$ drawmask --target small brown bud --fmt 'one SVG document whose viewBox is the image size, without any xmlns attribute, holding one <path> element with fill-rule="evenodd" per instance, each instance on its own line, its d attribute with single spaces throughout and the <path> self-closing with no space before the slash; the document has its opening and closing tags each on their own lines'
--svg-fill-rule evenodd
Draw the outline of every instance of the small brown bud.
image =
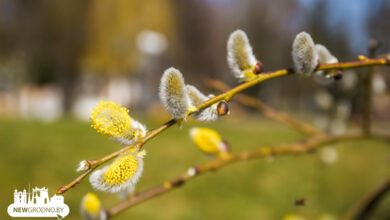
<svg viewBox="0 0 390 220">
<path fill-rule="evenodd" d="M 333 76 L 334 80 L 338 80 L 342 79 L 342 71 L 340 70 L 336 72 L 333 74 Z"/>
<path fill-rule="evenodd" d="M 60 195 L 67 191 L 69 189 L 67 187 L 63 186 L 64 187 L 60 187 L 57 191 L 56 194 L 59 195 Z"/>
<path fill-rule="evenodd" d="M 256 64 L 254 69 L 253 72 L 257 75 L 263 72 L 263 65 L 261 61 L 258 61 Z"/>
<path fill-rule="evenodd" d="M 305 198 L 299 198 L 301 199 L 296 199 L 294 203 L 296 207 L 297 206 L 304 206 L 308 203 L 307 202 Z"/>
<path fill-rule="evenodd" d="M 174 180 L 169 183 L 174 187 L 183 185 L 185 183 L 184 179 L 180 178 L 175 180 Z"/>
<path fill-rule="evenodd" d="M 227 114 L 229 111 L 229 107 L 226 101 L 222 101 L 218 103 L 217 108 L 218 114 L 219 116 L 223 116 Z"/>
</svg>

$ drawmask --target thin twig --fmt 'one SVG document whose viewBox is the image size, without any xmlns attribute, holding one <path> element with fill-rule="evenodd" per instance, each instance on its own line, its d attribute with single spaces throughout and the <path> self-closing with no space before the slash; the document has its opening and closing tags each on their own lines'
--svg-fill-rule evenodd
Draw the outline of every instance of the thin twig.
<svg viewBox="0 0 390 220">
<path fill-rule="evenodd" d="M 235 162 L 266 157 L 274 157 L 284 155 L 298 155 L 311 152 L 324 145 L 340 141 L 346 141 L 367 138 L 359 134 L 357 135 L 324 136 L 318 136 L 310 138 L 304 142 L 298 142 L 290 144 L 284 144 L 273 147 L 262 147 L 252 150 L 243 151 L 238 153 L 228 155 L 226 158 L 215 159 L 211 161 L 191 168 L 181 175 L 156 187 L 150 189 L 136 195 L 127 200 L 122 202 L 108 210 L 107 211 L 109 217 L 115 216 L 125 210 L 140 203 L 161 195 L 181 186 L 196 177 L 207 172 L 217 170 L 227 165 Z M 390 142 L 390 136 L 370 136 L 371 139 L 381 140 Z"/>
<path fill-rule="evenodd" d="M 390 190 L 390 178 L 387 178 L 378 186 L 366 195 L 360 200 L 359 200 L 355 206 L 350 209 L 348 213 L 343 217 L 343 219 L 347 219 L 360 220 L 368 219 L 369 216 L 380 201 Z"/>
<path fill-rule="evenodd" d="M 129 146 L 125 147 L 120 150 L 100 159 L 96 160 L 90 160 L 91 162 L 88 170 L 86 171 L 70 183 L 66 185 L 61 187 L 57 190 L 57 194 L 62 194 L 75 186 L 80 182 L 93 170 L 97 167 L 106 162 L 114 158 L 120 154 L 128 150 L 133 147 L 141 149 L 145 143 L 149 140 L 162 132 L 177 122 L 177 121 L 172 119 L 163 125 L 156 129 L 149 131 L 145 137 Z M 220 101 L 224 100 L 228 101 L 234 96 L 238 93 L 262 82 L 266 80 L 283 76 L 294 73 L 293 69 L 283 69 L 275 71 L 263 73 L 258 75 L 251 80 L 243 83 L 235 87 L 228 91 L 206 101 L 197 106 L 198 110 L 204 109 Z M 349 69 L 363 67 L 367 66 L 382 65 L 390 65 L 390 60 L 386 57 L 382 57 L 380 58 L 368 59 L 350 62 L 337 63 L 329 64 L 321 64 L 316 70 Z M 195 112 L 189 113 L 191 114 Z"/>
<path fill-rule="evenodd" d="M 139 141 L 129 146 L 123 148 L 118 151 L 115 152 L 100 159 L 96 160 L 88 160 L 87 162 L 89 165 L 89 169 L 82 174 L 70 183 L 66 185 L 59 188 L 56 193 L 58 194 L 62 194 L 66 192 L 68 190 L 74 187 L 78 184 L 93 170 L 100 165 L 116 157 L 120 154 L 124 152 L 125 152 L 133 147 L 140 149 L 143 145 L 144 144 L 155 136 L 176 123 L 176 119 L 172 119 L 164 124 L 158 128 L 151 131 L 147 133 L 147 135 Z"/>
<path fill-rule="evenodd" d="M 276 110 L 270 107 L 260 100 L 250 96 L 243 94 L 237 94 L 235 98 L 238 102 L 246 106 L 254 108 L 261 112 L 267 117 L 273 119 L 282 123 L 296 130 L 308 135 L 326 135 L 324 132 L 306 123 L 297 120 L 293 118 L 282 112 Z M 226 91 L 230 89 L 228 86 L 221 81 L 208 78 L 204 82 L 211 88 L 216 89 L 220 91 Z"/>
</svg>

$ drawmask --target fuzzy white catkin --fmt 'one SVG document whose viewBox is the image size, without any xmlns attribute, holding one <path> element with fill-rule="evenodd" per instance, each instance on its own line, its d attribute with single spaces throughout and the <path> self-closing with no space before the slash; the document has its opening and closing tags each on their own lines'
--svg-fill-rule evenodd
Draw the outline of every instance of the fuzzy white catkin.
<svg viewBox="0 0 390 220">
<path fill-rule="evenodd" d="M 180 71 L 176 69 L 171 67 L 165 71 L 161 79 L 160 85 L 159 92 L 160 99 L 165 109 L 171 114 L 174 119 L 180 119 L 185 117 L 188 109 L 191 105 L 186 90 L 185 86 L 184 79 Z"/>
<path fill-rule="evenodd" d="M 197 119 L 201 121 L 215 121 L 219 117 L 217 108 L 218 104 L 216 103 L 207 108 L 193 114 L 193 116 Z M 197 106 L 202 103 L 211 98 L 205 95 L 201 92 L 194 86 L 190 85 L 186 85 L 187 94 L 191 101 L 192 105 Z"/>
<path fill-rule="evenodd" d="M 233 72 L 235 77 L 242 80 L 245 76 L 244 71 L 253 68 L 254 65 L 256 65 L 257 60 L 253 53 L 252 48 L 250 44 L 247 36 L 244 31 L 240 30 L 235 30 L 230 36 L 227 43 L 227 49 L 228 53 L 227 58 L 228 64 L 230 68 Z"/>
<path fill-rule="evenodd" d="M 296 37 L 293 43 L 292 48 L 292 56 L 294 64 L 295 70 L 298 74 L 302 74 L 309 75 L 314 71 L 317 65 L 317 56 L 314 43 L 310 35 L 305 32 L 300 32 Z"/>
<path fill-rule="evenodd" d="M 194 86 L 190 85 L 186 85 L 186 89 L 189 99 L 190 97 L 191 103 L 195 106 L 197 106 L 202 103 L 208 100 L 209 98 L 209 97 L 205 95 L 201 92 Z"/>
<path fill-rule="evenodd" d="M 320 63 L 324 64 L 337 63 L 338 61 L 338 59 L 330 53 L 328 49 L 324 46 L 320 44 L 316 44 L 315 46 L 315 50 L 317 55 L 320 62 Z"/>
<path fill-rule="evenodd" d="M 326 64 L 337 63 L 338 61 L 338 59 L 330 53 L 328 49 L 324 46 L 320 44 L 316 44 L 315 47 L 315 51 L 317 55 L 319 63 L 322 64 Z M 330 79 L 330 77 L 334 74 L 328 74 L 331 73 L 335 72 L 333 71 L 324 71 L 320 70 L 322 71 L 316 71 L 317 75 L 318 76 L 321 76 L 322 80 L 326 79 Z M 332 82 L 331 80 L 330 82 Z M 324 76 L 326 77 L 323 77 Z"/>
</svg>

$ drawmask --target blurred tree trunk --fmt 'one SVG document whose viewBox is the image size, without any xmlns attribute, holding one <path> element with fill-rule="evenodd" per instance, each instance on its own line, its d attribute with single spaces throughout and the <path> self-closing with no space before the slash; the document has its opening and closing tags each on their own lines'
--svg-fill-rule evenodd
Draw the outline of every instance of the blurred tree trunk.
<svg viewBox="0 0 390 220">
<path fill-rule="evenodd" d="M 215 30 L 215 13 L 212 7 L 205 2 L 194 0 L 185 0 L 187 1 L 176 0 L 174 5 L 176 6 L 175 14 L 177 18 L 177 31 L 178 41 L 174 47 L 177 47 L 176 56 L 179 66 L 177 67 L 186 73 L 186 79 L 190 81 L 198 80 L 203 76 L 210 76 L 217 77 L 218 70 L 217 66 L 220 61 L 220 57 L 215 49 L 218 42 L 217 41 Z M 221 58 L 225 61 L 224 57 Z"/>
<path fill-rule="evenodd" d="M 87 36 L 86 31 L 86 21 L 89 14 L 88 11 L 91 1 L 83 1 L 72 0 L 68 1 L 55 2 L 49 1 L 46 8 L 47 12 L 47 27 L 49 36 L 52 40 L 52 44 L 47 46 L 52 48 L 50 55 L 52 55 L 54 59 L 60 87 L 63 92 L 63 108 L 65 113 L 69 113 L 72 107 L 73 100 L 75 99 L 75 91 L 80 73 L 80 61 L 84 53 L 85 44 Z"/>
</svg>

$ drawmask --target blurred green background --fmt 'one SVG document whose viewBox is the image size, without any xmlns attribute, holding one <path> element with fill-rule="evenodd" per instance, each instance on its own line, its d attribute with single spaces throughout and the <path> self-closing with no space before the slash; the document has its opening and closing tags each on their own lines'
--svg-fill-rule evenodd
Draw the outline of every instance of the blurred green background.
<svg viewBox="0 0 390 220">
<path fill-rule="evenodd" d="M 205 174 L 179 188 L 161 196 L 135 206 L 119 215 L 114 219 L 280 219 L 290 213 L 300 214 L 308 219 L 316 219 L 322 215 L 330 215 L 336 219 L 376 186 L 389 174 L 390 149 L 388 144 L 369 140 L 341 142 L 334 146 L 338 153 L 338 160 L 330 165 L 321 160 L 320 151 L 300 156 L 283 156 L 236 163 L 215 172 Z M 4 210 L 13 200 L 13 190 L 36 186 L 48 188 L 51 196 L 58 187 L 70 181 L 78 175 L 75 170 L 79 161 L 101 157 L 116 150 L 120 147 L 113 141 L 96 133 L 89 124 L 68 118 L 49 124 L 36 121 L 7 120 L 3 119 L 0 124 L 0 163 L 3 170 L 0 185 L 1 202 L 1 219 L 10 219 Z M 231 143 L 233 152 L 261 146 L 269 146 L 301 140 L 303 136 L 275 122 L 255 117 L 239 120 L 223 119 L 215 123 L 203 124 L 192 122 L 186 123 L 181 130 L 176 125 L 145 145 L 148 154 L 145 160 L 145 168 L 144 173 L 137 187 L 138 191 L 148 189 L 185 172 L 189 167 L 212 159 L 199 152 L 189 138 L 188 129 L 194 126 L 206 126 L 216 129 L 225 139 Z M 65 194 L 65 201 L 70 207 L 70 215 L 65 219 L 80 219 L 79 214 L 80 201 L 83 195 L 93 190 L 87 180 Z M 389 219 L 390 197 L 386 197 L 374 211 L 373 219 Z M 97 192 L 105 207 L 109 208 L 121 201 L 116 196 Z M 304 198 L 308 201 L 306 206 L 294 206 L 294 200 Z M 144 121 L 149 128 L 157 127 L 162 121 Z"/>
</svg>

